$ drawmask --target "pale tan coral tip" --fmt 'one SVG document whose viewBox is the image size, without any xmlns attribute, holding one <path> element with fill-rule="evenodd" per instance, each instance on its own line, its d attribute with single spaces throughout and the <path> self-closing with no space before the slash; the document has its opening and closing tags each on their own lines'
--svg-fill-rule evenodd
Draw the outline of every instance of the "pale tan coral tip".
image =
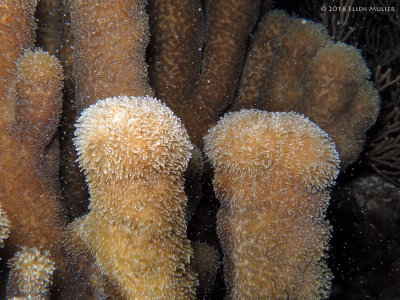
<svg viewBox="0 0 400 300">
<path fill-rule="evenodd" d="M 17 286 L 20 294 L 32 297 L 34 298 L 46 295 L 48 287 L 51 283 L 53 273 L 55 269 L 55 264 L 50 257 L 50 254 L 46 251 L 42 251 L 36 248 L 23 248 L 21 251 L 17 252 L 13 258 L 8 263 L 10 267 L 10 280 L 13 280 L 12 285 Z"/>
<path fill-rule="evenodd" d="M 94 171 L 103 175 L 111 174 L 115 177 L 140 176 L 154 172 L 174 172 L 178 173 L 185 169 L 189 160 L 192 147 L 185 129 L 180 121 L 169 108 L 153 97 L 134 97 L 121 96 L 102 100 L 89 107 L 82 113 L 77 122 L 74 142 L 79 156 L 78 161 L 85 172 Z"/>
<path fill-rule="evenodd" d="M 237 173 L 243 173 L 250 176 L 258 176 L 267 174 L 271 172 L 279 172 L 286 181 L 301 183 L 309 187 L 320 189 L 332 184 L 339 171 L 339 157 L 334 144 L 327 134 L 307 118 L 299 114 L 291 112 L 287 113 L 280 112 L 274 113 L 252 109 L 228 114 L 218 122 L 216 126 L 211 129 L 205 139 L 205 151 L 215 168 Z"/>
<path fill-rule="evenodd" d="M 63 74 L 62 67 L 58 59 L 54 56 L 44 51 L 37 47 L 34 51 L 27 49 L 24 54 L 19 60 L 17 64 L 18 72 L 18 78 L 24 83 L 36 83 L 41 82 L 49 84 L 57 84 L 57 88 L 60 89 L 62 88 L 62 84 Z"/>
</svg>

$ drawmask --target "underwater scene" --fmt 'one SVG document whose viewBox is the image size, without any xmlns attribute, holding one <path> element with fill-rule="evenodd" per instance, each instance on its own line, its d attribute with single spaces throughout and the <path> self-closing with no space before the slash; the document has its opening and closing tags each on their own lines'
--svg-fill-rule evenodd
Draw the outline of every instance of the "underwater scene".
<svg viewBox="0 0 400 300">
<path fill-rule="evenodd" d="M 388 0 L 214 0 L 0 0 L 0 299 L 332 299 L 337 300 L 400 299 L 400 63 L 400 0 Z"/>
</svg>

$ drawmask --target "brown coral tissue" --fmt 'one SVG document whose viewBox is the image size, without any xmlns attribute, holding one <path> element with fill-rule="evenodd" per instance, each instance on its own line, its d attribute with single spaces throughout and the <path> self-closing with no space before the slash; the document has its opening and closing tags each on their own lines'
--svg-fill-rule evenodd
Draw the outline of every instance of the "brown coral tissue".
<svg viewBox="0 0 400 300">
<path fill-rule="evenodd" d="M 17 64 L 15 87 L 16 91 L 14 100 L 15 112 L 15 118 L 0 129 L 2 137 L 0 164 L 0 202 L 10 221 L 10 236 L 6 241 L 6 250 L 11 255 L 21 247 L 36 247 L 49 251 L 50 258 L 56 263 L 60 276 L 64 269 L 64 257 L 61 245 L 61 238 L 64 222 L 60 199 L 59 182 L 57 177 L 58 171 L 58 145 L 54 137 L 61 111 L 62 68 L 57 59 L 37 48 L 35 51 L 27 50 Z"/>
</svg>

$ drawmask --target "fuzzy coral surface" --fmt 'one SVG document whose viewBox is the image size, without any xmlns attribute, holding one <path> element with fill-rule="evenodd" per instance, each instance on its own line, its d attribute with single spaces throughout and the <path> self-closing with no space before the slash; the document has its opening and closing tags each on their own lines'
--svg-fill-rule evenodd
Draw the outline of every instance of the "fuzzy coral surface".
<svg viewBox="0 0 400 300">
<path fill-rule="evenodd" d="M 293 113 L 271 113 L 255 110 L 243 110 L 237 113 L 228 114 L 213 128 L 205 138 L 205 150 L 215 169 L 214 188 L 221 205 L 217 220 L 218 232 L 224 253 L 224 270 L 228 291 L 228 296 L 233 299 L 279 299 L 283 298 L 296 299 L 318 299 L 328 297 L 332 275 L 325 261 L 331 227 L 324 217 L 329 198 L 326 188 L 332 185 L 339 169 L 339 159 L 333 143 L 327 134 L 303 116 Z"/>
<path fill-rule="evenodd" d="M 187 200 L 184 190 L 182 173 L 187 166 L 192 147 L 187 134 L 181 123 L 165 105 L 151 97 L 115 97 L 99 101 L 84 111 L 77 123 L 75 144 L 79 155 L 79 162 L 86 176 L 91 196 L 90 213 L 74 222 L 70 226 L 70 230 L 82 239 L 94 255 L 99 266 L 119 286 L 124 297 L 131 299 L 137 298 L 146 299 L 163 299 L 194 298 L 197 281 L 196 277 L 189 267 L 192 251 L 190 244 L 186 237 L 185 208 Z"/>
</svg>

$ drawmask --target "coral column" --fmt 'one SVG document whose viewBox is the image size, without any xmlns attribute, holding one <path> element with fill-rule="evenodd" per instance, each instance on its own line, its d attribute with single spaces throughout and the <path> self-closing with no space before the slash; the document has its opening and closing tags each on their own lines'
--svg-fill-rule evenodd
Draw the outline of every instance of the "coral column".
<svg viewBox="0 0 400 300">
<path fill-rule="evenodd" d="M 181 123 L 165 105 L 151 97 L 115 97 L 99 101 L 84 111 L 78 121 L 75 142 L 78 152 L 80 164 L 84 170 L 91 196 L 90 213 L 71 224 L 70 228 L 90 249 L 98 265 L 126 299 L 191 299 L 195 297 L 196 275 L 188 269 L 192 253 L 189 241 L 186 237 L 185 208 L 187 201 L 183 185 L 183 173 L 187 165 L 192 147 L 187 134 Z"/>
<path fill-rule="evenodd" d="M 146 0 L 99 1 L 93 0 L 72 0 L 68 2 L 71 16 L 71 24 L 74 36 L 74 45 L 73 60 L 74 78 L 76 82 L 76 108 L 78 114 L 90 105 L 95 103 L 100 99 L 121 95 L 136 96 L 152 95 L 153 93 L 147 81 L 147 68 L 145 60 L 145 52 L 149 37 L 149 30 L 148 17 L 145 10 Z"/>
<path fill-rule="evenodd" d="M 242 110 L 241 112 L 229 114 L 214 127 L 205 138 L 205 150 L 215 169 L 214 189 L 222 205 L 218 214 L 218 232 L 224 253 L 225 277 L 228 289 L 228 297 L 234 299 L 315 299 L 326 298 L 329 294 L 332 275 L 325 261 L 331 227 L 325 219 L 325 213 L 329 199 L 327 188 L 332 184 L 338 173 L 339 163 L 338 154 L 332 141 L 323 131 L 303 116 L 293 113 L 271 113 L 254 110 Z"/>
</svg>

